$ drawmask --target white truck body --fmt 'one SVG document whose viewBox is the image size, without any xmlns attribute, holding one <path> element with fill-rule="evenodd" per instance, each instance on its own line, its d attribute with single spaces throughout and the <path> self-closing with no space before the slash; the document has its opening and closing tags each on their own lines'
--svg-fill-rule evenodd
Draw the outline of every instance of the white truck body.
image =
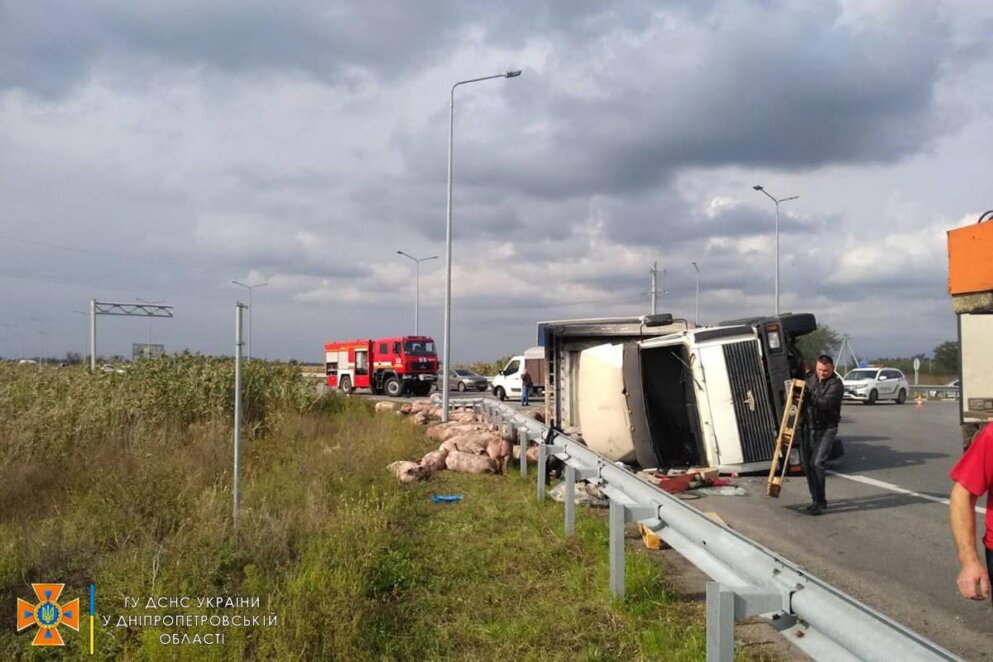
<svg viewBox="0 0 993 662">
<path fill-rule="evenodd" d="M 648 327 L 628 319 L 583 320 L 542 323 L 549 365 L 549 389 L 546 401 L 546 419 L 567 434 L 579 436 L 587 445 L 612 460 L 639 464 L 644 468 L 702 465 L 719 467 L 726 472 L 767 470 L 771 460 L 786 390 L 785 383 L 800 366 L 792 347 L 792 339 L 816 327 L 812 315 L 786 315 L 781 318 L 765 318 L 727 323 L 718 327 L 692 328 L 687 322 Z M 799 463 L 798 454 L 792 454 L 791 463 Z"/>
</svg>

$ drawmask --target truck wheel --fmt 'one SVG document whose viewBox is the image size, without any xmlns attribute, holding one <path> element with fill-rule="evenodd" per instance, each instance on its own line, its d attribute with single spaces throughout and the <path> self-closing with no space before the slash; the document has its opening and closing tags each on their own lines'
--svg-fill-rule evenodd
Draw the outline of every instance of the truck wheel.
<svg viewBox="0 0 993 662">
<path fill-rule="evenodd" d="M 505 390 L 499 386 L 494 389 L 494 395 L 501 401 L 505 401 L 506 396 Z"/>
<path fill-rule="evenodd" d="M 344 376 L 340 382 L 340 390 L 346 394 L 350 394 L 354 392 L 354 388 L 351 381 L 350 377 Z"/>
<path fill-rule="evenodd" d="M 878 392 L 874 389 L 870 391 L 868 398 L 865 402 L 868 405 L 873 405 L 877 403 L 878 397 Z"/>
<path fill-rule="evenodd" d="M 460 381 L 457 386 L 457 390 L 460 392 L 464 392 L 466 391 L 466 387 L 465 383 Z"/>
<path fill-rule="evenodd" d="M 399 397 L 403 391 L 402 383 L 397 377 L 391 377 L 385 381 L 384 389 L 386 394 L 391 397 Z"/>
<path fill-rule="evenodd" d="M 905 404 L 907 397 L 906 391 L 901 388 L 898 393 L 896 400 L 897 404 Z"/>
</svg>

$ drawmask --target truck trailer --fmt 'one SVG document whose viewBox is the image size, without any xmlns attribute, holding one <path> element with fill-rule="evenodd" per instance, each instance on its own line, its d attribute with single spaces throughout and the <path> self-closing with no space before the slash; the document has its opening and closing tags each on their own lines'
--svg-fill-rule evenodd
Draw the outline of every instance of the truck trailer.
<svg viewBox="0 0 993 662">
<path fill-rule="evenodd" d="M 967 448 L 978 431 L 993 418 L 993 259 L 993 209 L 981 215 L 977 223 L 948 231 L 948 263 L 949 267 L 948 288 L 958 323 L 960 395 L 960 422 L 962 431 L 963 447 Z"/>
<path fill-rule="evenodd" d="M 669 315 L 540 322 L 537 335 L 546 352 L 546 418 L 555 429 L 581 438 L 587 445 L 614 461 L 636 463 L 645 468 L 669 468 L 706 465 L 728 472 L 768 471 L 787 395 L 787 380 L 803 376 L 803 362 L 794 342 L 817 327 L 813 314 L 786 314 L 779 316 L 733 320 L 709 327 L 697 327 L 685 320 L 675 320 Z M 799 465 L 799 452 L 793 452 L 787 462 Z"/>
</svg>

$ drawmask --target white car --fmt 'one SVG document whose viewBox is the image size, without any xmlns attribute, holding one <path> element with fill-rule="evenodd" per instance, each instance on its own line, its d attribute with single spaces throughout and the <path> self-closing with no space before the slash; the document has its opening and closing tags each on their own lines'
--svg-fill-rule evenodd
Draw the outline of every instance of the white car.
<svg viewBox="0 0 993 662">
<path fill-rule="evenodd" d="M 844 388 L 843 400 L 858 401 L 871 405 L 882 400 L 892 400 L 901 405 L 906 401 L 909 390 L 909 384 L 904 374 L 899 370 L 891 368 L 870 367 L 852 370 L 845 375 L 843 380 Z"/>
</svg>

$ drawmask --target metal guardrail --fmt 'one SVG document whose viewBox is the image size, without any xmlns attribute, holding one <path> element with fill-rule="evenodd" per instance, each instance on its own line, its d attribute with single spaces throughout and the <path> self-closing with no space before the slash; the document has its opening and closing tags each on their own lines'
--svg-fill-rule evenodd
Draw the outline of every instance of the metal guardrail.
<svg viewBox="0 0 993 662">
<path fill-rule="evenodd" d="M 688 505 L 572 439 L 488 396 L 451 400 L 452 408 L 471 408 L 486 415 L 492 422 L 508 425 L 521 443 L 520 472 L 527 475 L 525 448 L 531 443 L 539 444 L 536 498 L 544 500 L 546 463 L 552 456 L 565 463 L 565 535 L 575 534 L 575 483 L 584 479 L 595 483 L 610 498 L 609 525 L 610 591 L 619 599 L 624 597 L 624 524 L 638 521 L 660 536 L 665 542 L 711 578 L 706 587 L 707 632 L 707 659 L 712 662 L 733 661 L 735 620 L 759 615 L 791 642 L 816 660 L 916 661 L 921 660 L 960 660 L 956 655 L 821 580 L 772 551 L 708 517 Z"/>
<path fill-rule="evenodd" d="M 910 393 L 914 393 L 921 392 L 927 395 L 932 395 L 951 398 L 956 398 L 960 396 L 960 387 L 956 386 L 936 385 L 909 385 Z"/>
</svg>

